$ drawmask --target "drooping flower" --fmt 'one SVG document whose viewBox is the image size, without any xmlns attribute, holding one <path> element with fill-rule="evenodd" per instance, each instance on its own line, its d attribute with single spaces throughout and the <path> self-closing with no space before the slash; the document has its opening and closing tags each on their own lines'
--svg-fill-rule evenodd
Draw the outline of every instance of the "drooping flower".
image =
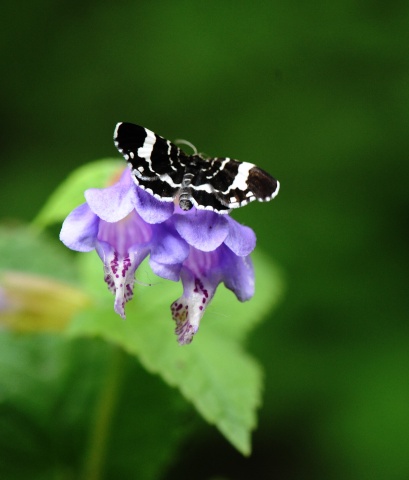
<svg viewBox="0 0 409 480">
<path fill-rule="evenodd" d="M 69 214 L 63 224 L 60 236 L 61 241 L 68 247 L 74 250 L 85 252 L 95 249 L 103 262 L 105 279 L 109 289 L 115 296 L 114 310 L 125 319 L 124 304 L 132 299 L 135 271 L 142 261 L 150 254 L 150 264 L 154 273 L 164 278 L 176 281 L 179 280 L 181 267 L 189 252 L 189 246 L 177 233 L 170 222 L 164 222 L 173 215 L 174 203 L 159 201 L 135 185 L 132 180 L 130 170 L 126 169 L 117 183 L 105 189 L 90 189 L 85 192 L 86 203 L 82 204 Z"/>
<path fill-rule="evenodd" d="M 256 244 L 255 234 L 250 228 L 241 225 L 227 215 L 194 208 L 186 212 L 172 202 L 160 201 L 134 183 L 129 169 L 125 169 L 119 181 L 106 189 L 90 189 L 85 192 L 86 202 L 70 213 L 63 224 L 59 239 L 69 248 L 83 252 L 96 250 L 104 265 L 104 280 L 115 297 L 114 310 L 125 319 L 125 303 L 132 300 L 136 269 L 149 254 L 149 263 L 154 273 L 163 278 L 175 281 L 182 280 L 183 295 L 171 305 L 172 316 L 176 323 L 176 333 L 180 344 L 190 343 L 198 329 L 205 310 L 214 296 L 218 285 L 223 282 L 225 286 L 234 292 L 239 301 L 246 301 L 254 295 L 254 273 L 250 255 Z"/>
<path fill-rule="evenodd" d="M 199 327 L 200 322 L 206 308 L 212 299 L 219 284 L 223 282 L 225 286 L 234 292 L 239 301 L 249 300 L 254 295 L 254 272 L 251 260 L 249 255 L 255 246 L 256 238 L 254 232 L 249 228 L 241 225 L 226 215 L 221 216 L 213 212 L 196 210 L 189 214 L 177 214 L 173 216 L 176 229 L 189 244 L 190 248 L 189 257 L 182 263 L 181 276 L 184 290 L 182 296 L 171 305 L 172 316 L 176 323 L 176 332 L 179 344 L 187 344 L 191 342 Z"/>
</svg>

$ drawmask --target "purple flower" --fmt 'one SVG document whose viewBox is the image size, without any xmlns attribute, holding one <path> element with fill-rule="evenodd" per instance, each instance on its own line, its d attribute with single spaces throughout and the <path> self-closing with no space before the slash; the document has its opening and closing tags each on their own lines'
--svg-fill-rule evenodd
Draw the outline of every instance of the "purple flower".
<svg viewBox="0 0 409 480">
<path fill-rule="evenodd" d="M 174 208 L 173 203 L 159 201 L 139 188 L 133 183 L 129 169 L 125 169 L 118 183 L 104 189 L 90 189 L 85 192 L 86 203 L 82 204 L 69 214 L 63 224 L 60 236 L 61 241 L 68 247 L 74 250 L 85 252 L 95 249 L 103 262 L 106 284 L 115 297 L 114 309 L 121 317 L 125 318 L 124 306 L 133 296 L 134 275 L 137 268 L 146 256 L 150 255 L 150 265 L 155 274 L 174 281 L 179 280 L 182 263 L 189 255 L 189 246 L 177 233 L 172 224 L 164 221 L 172 216 Z"/>
<path fill-rule="evenodd" d="M 190 252 L 188 258 L 183 262 L 181 277 L 184 289 L 182 296 L 171 305 L 172 316 L 176 323 L 176 333 L 180 344 L 187 344 L 191 342 L 199 327 L 200 321 L 218 286 L 222 282 L 235 293 L 236 297 L 241 301 L 249 300 L 254 294 L 254 273 L 252 263 L 249 255 L 255 246 L 256 240 L 254 232 L 249 228 L 241 225 L 226 215 L 220 215 L 213 212 L 195 210 L 191 213 L 179 214 L 174 215 L 174 221 L 177 231 L 190 244 Z"/>
<path fill-rule="evenodd" d="M 242 301 L 250 299 L 254 293 L 254 271 L 249 255 L 256 245 L 255 233 L 249 228 L 241 225 L 228 216 L 205 210 L 192 209 L 185 212 L 173 203 L 160 201 L 139 187 L 133 182 L 130 170 L 126 169 L 117 183 L 105 189 L 90 189 L 85 192 L 86 202 L 70 213 L 63 224 L 59 239 L 69 248 L 83 252 L 96 250 L 104 265 L 104 279 L 115 298 L 114 309 L 123 319 L 125 303 L 132 299 L 135 272 L 143 259 L 150 255 L 149 262 L 154 273 L 163 278 L 175 281 L 183 280 L 183 295 L 171 305 L 172 316 L 176 323 L 176 333 L 180 344 L 190 343 L 199 327 L 200 321 L 218 286 L 222 282 Z"/>
</svg>

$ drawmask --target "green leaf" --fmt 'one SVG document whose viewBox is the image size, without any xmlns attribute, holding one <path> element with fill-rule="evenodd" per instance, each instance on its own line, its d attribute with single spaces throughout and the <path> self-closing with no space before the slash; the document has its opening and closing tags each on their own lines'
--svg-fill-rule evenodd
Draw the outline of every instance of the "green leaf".
<svg viewBox="0 0 409 480">
<path fill-rule="evenodd" d="M 0 270 L 11 270 L 50 276 L 54 278 L 75 282 L 78 280 L 78 274 L 76 266 L 72 259 L 72 254 L 59 242 L 54 241 L 44 234 L 40 234 L 34 229 L 24 225 L 14 226 L 10 227 L 3 224 L 0 228 L 0 257 L 1 261 L 0 266 Z"/>
<path fill-rule="evenodd" d="M 146 373 L 135 360 L 120 349 L 99 341 L 87 339 L 72 339 L 68 341 L 66 337 L 51 335 L 18 335 L 2 331 L 0 335 L 0 452 L 0 478 L 10 480 L 50 480 L 54 479 L 139 478 L 146 480 L 156 480 L 174 457 L 183 437 L 189 432 L 191 425 L 186 425 L 186 416 L 191 410 L 174 392 L 153 376 Z"/>
<path fill-rule="evenodd" d="M 170 313 L 170 304 L 181 295 L 181 285 L 155 277 L 146 266 L 138 269 L 137 278 L 153 286 L 136 285 L 134 300 L 127 305 L 127 319 L 123 321 L 113 313 L 113 297 L 103 290 L 102 272 L 95 280 L 100 286 L 102 298 L 98 309 L 91 309 L 78 315 L 68 330 L 73 335 L 96 335 L 116 343 L 133 355 L 137 356 L 146 369 L 159 375 L 170 385 L 178 388 L 208 422 L 215 425 L 234 446 L 245 455 L 250 454 L 251 448 L 250 432 L 256 427 L 256 411 L 261 402 L 262 370 L 255 360 L 243 349 L 241 342 L 248 332 L 277 301 L 282 286 L 275 269 L 266 257 L 256 253 L 254 259 L 258 289 L 255 298 L 246 304 L 241 304 L 230 291 L 220 285 L 212 304 L 202 320 L 201 327 L 192 344 L 182 347 L 177 344 L 173 331 L 174 327 Z M 84 269 L 90 272 L 101 272 L 96 255 L 83 255 Z M 93 273 L 88 276 L 89 281 L 94 277 Z"/>
<path fill-rule="evenodd" d="M 90 188 L 105 188 L 109 179 L 125 168 L 124 163 L 118 160 L 112 159 L 104 159 L 87 164 L 73 171 L 67 178 L 52 194 L 33 222 L 35 226 L 42 228 L 52 224 L 63 220 L 71 210 L 84 203 L 84 191 Z"/>
<path fill-rule="evenodd" d="M 1 260 L 0 277 L 0 284 L 2 299 L 0 326 L 19 331 L 60 331 L 64 329 L 74 313 L 91 303 L 91 299 L 82 289 L 78 288 L 78 273 L 72 260 L 73 256 L 58 242 L 53 242 L 46 236 L 24 226 L 11 227 L 0 227 L 0 256 Z"/>
</svg>

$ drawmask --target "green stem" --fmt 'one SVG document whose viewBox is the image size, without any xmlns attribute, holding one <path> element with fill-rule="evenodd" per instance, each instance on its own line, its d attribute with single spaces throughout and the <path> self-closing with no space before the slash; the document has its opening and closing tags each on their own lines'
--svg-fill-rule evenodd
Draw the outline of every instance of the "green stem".
<svg viewBox="0 0 409 480">
<path fill-rule="evenodd" d="M 124 370 L 124 362 L 125 354 L 120 348 L 115 346 L 112 354 L 109 359 L 109 365 L 104 385 L 103 385 L 96 408 L 96 413 L 90 436 L 88 451 L 85 461 L 82 477 L 85 480 L 101 480 L 103 476 L 104 463 L 106 456 L 111 424 L 118 398 Z"/>
</svg>

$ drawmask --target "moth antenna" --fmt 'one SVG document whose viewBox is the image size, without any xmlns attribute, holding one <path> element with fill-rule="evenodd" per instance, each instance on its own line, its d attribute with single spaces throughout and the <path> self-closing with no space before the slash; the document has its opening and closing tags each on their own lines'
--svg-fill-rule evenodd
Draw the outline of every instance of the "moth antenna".
<svg viewBox="0 0 409 480">
<path fill-rule="evenodd" d="M 137 283 L 139 285 L 147 287 L 151 287 L 156 285 L 159 283 L 146 283 L 141 281 L 136 278 L 135 279 L 135 283 Z"/>
<path fill-rule="evenodd" d="M 173 142 L 176 144 L 183 144 L 188 145 L 193 151 L 195 156 L 196 155 L 198 154 L 196 147 L 190 142 L 186 140 L 182 139 L 177 139 Z"/>
</svg>

